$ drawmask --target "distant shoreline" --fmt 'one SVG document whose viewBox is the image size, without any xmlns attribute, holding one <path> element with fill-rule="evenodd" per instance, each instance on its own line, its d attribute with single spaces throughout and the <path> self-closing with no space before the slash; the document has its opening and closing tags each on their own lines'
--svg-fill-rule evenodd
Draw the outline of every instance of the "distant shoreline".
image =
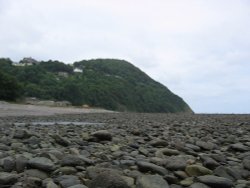
<svg viewBox="0 0 250 188">
<path fill-rule="evenodd" d="M 61 114 L 72 114 L 91 113 L 107 113 L 114 112 L 108 110 L 96 108 L 87 108 L 67 107 L 56 107 L 42 106 L 34 105 L 16 104 L 4 102 L 1 102 L 0 105 L 0 117 L 13 116 L 51 116 Z"/>
</svg>

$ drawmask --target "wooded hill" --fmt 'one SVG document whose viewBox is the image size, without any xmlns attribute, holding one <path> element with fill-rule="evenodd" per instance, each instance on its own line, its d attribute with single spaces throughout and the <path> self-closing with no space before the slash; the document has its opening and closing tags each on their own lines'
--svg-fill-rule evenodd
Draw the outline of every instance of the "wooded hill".
<svg viewBox="0 0 250 188">
<path fill-rule="evenodd" d="M 109 59 L 103 59 L 85 60 L 73 63 L 73 65 L 69 65 L 58 61 L 43 61 L 39 62 L 32 59 L 26 58 L 17 64 L 13 63 L 10 59 L 1 58 L 0 61 L 0 100 L 16 100 L 17 98 L 32 97 L 36 97 L 40 99 L 52 100 L 56 100 L 60 101 L 65 100 L 70 101 L 73 105 L 80 106 L 85 104 L 94 107 L 101 107 L 107 109 L 120 111 L 143 112 L 192 112 L 188 105 L 179 97 L 171 92 L 168 88 L 152 79 L 139 69 L 128 62 L 123 60 Z"/>
</svg>

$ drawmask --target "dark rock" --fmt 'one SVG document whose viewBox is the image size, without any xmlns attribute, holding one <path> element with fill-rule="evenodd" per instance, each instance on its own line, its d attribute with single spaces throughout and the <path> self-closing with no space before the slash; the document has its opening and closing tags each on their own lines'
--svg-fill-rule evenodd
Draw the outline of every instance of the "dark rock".
<svg viewBox="0 0 250 188">
<path fill-rule="evenodd" d="M 201 176 L 197 177 L 197 181 L 205 184 L 214 188 L 230 188 L 234 185 L 233 184 L 232 180 L 226 178 L 214 176 L 212 175 L 204 175 L 206 176 Z"/>
<path fill-rule="evenodd" d="M 16 165 L 15 164 L 15 159 L 11 157 L 6 157 L 8 158 L 4 158 L 3 161 L 3 168 L 5 172 L 10 172 L 14 170 Z"/>
<path fill-rule="evenodd" d="M 150 143 L 153 147 L 163 147 L 168 145 L 168 142 L 164 140 L 158 139 L 154 140 Z"/>
<path fill-rule="evenodd" d="M 34 177 L 27 177 L 24 182 L 23 185 L 24 183 L 24 187 L 31 188 L 40 188 L 42 185 L 42 180 L 40 178 Z"/>
<path fill-rule="evenodd" d="M 219 166 L 220 166 L 220 164 L 212 158 L 208 156 L 204 155 L 202 155 L 200 156 L 202 161 L 203 161 L 203 165 L 208 168 L 210 169 L 214 169 Z"/>
<path fill-rule="evenodd" d="M 89 188 L 122 188 L 130 188 L 121 176 L 117 174 L 112 171 L 109 172 L 105 171 L 107 172 L 103 172 L 96 176 L 91 182 Z"/>
<path fill-rule="evenodd" d="M 111 133 L 106 130 L 100 130 L 98 131 L 97 131 L 93 133 L 92 132 L 92 136 L 96 137 L 98 140 L 103 141 L 111 141 L 112 140 L 112 136 Z"/>
<path fill-rule="evenodd" d="M 166 175 L 168 171 L 164 168 L 160 166 L 156 165 L 155 164 L 141 161 L 138 161 L 137 163 L 138 169 L 142 172 L 147 172 L 149 171 L 157 173 L 161 175 Z"/>
<path fill-rule="evenodd" d="M 79 155 L 66 155 L 61 161 L 61 165 L 64 166 L 81 166 L 85 164 L 93 164 L 95 163 L 91 160 L 83 156 Z"/>
<path fill-rule="evenodd" d="M 177 184 L 179 181 L 177 177 L 173 175 L 165 175 L 164 178 L 169 184 Z"/>
</svg>

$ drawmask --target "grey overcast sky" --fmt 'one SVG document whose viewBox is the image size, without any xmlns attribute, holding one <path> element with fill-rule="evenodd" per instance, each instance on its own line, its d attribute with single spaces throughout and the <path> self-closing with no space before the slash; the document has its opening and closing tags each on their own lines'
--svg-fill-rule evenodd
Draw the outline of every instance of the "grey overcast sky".
<svg viewBox="0 0 250 188">
<path fill-rule="evenodd" d="M 128 60 L 155 79 L 165 85 L 176 94 L 182 97 L 196 113 L 250 113 L 250 0 L 245 0 L 0 0 L 0 57 L 8 57 L 17 62 L 24 57 L 32 57 L 38 60 L 58 60 L 68 63 L 84 59 L 101 58 L 116 58 Z"/>
</svg>

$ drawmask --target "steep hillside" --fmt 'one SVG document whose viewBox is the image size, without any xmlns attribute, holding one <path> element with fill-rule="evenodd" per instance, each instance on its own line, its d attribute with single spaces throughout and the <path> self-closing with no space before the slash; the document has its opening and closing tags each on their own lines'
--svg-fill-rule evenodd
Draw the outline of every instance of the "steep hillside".
<svg viewBox="0 0 250 188">
<path fill-rule="evenodd" d="M 188 105 L 183 100 L 161 84 L 153 80 L 138 68 L 127 62 L 122 60 L 108 59 L 99 59 L 76 62 L 72 65 L 67 65 L 61 62 L 56 61 L 38 62 L 29 63 L 21 60 L 22 66 L 13 66 L 11 61 L 6 59 L 0 59 L 0 70 L 1 70 L 15 78 L 22 87 L 21 92 L 23 96 L 36 97 L 42 99 L 63 100 L 67 100 L 71 102 L 75 105 L 81 105 L 85 104 L 96 107 L 102 107 L 108 109 L 122 111 L 153 112 L 192 112 Z"/>
</svg>

